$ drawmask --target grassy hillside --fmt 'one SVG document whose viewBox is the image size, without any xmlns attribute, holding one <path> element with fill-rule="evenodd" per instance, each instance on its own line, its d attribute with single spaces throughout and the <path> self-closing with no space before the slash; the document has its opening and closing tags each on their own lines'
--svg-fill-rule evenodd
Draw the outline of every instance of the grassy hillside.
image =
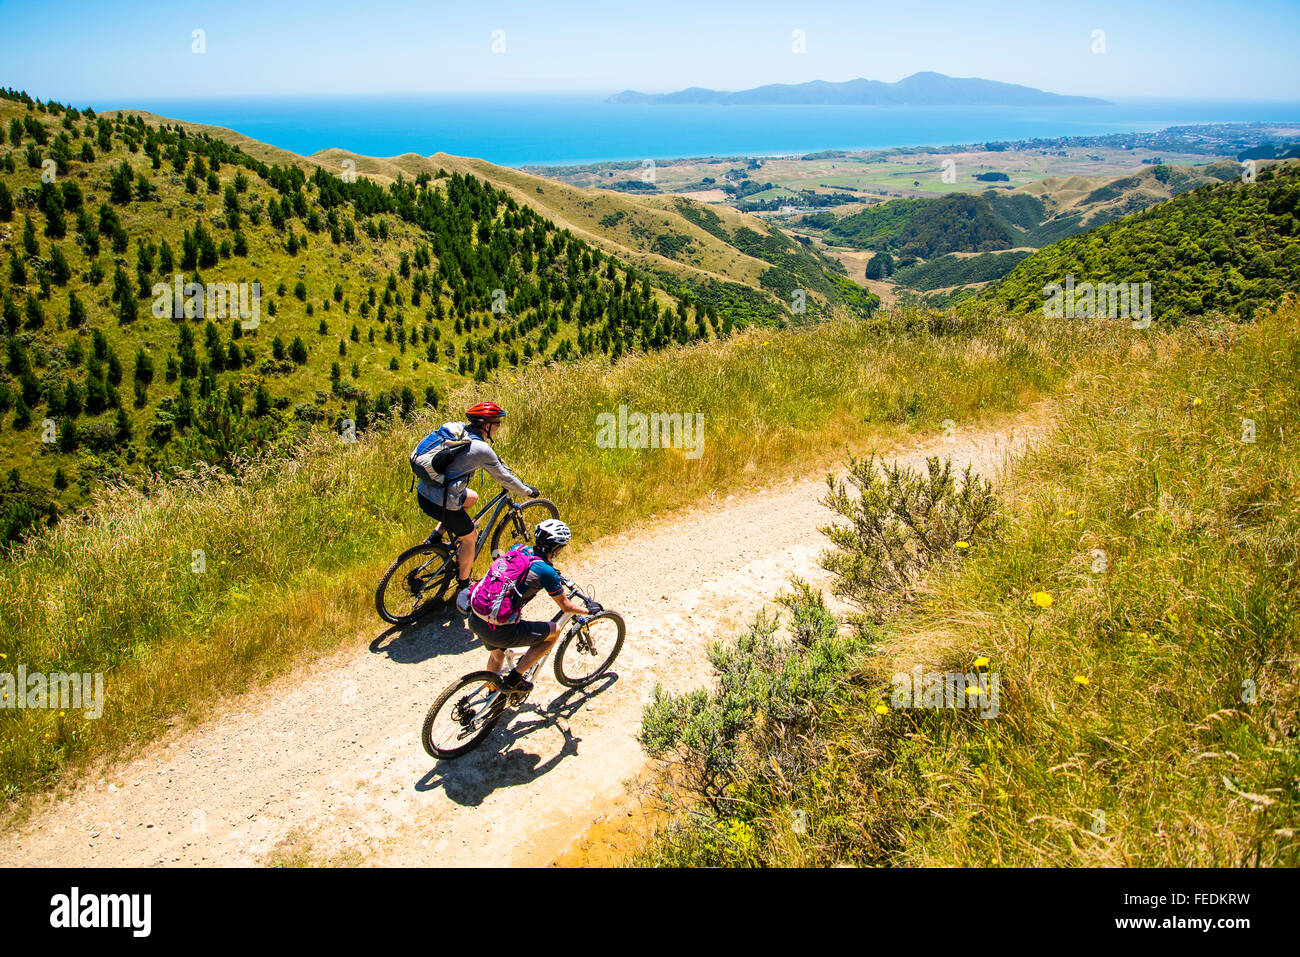
<svg viewBox="0 0 1300 957">
<path fill-rule="evenodd" d="M 411 421 L 365 431 L 348 444 L 322 427 L 294 445 L 291 455 L 235 469 L 199 471 L 183 482 L 104 491 L 87 521 L 65 523 L 38 536 L 0 570 L 0 653 L 34 671 L 106 671 L 107 709 L 99 722 L 47 711 L 0 710 L 0 783 L 7 795 L 47 785 L 85 760 L 151 739 L 178 716 L 200 717 L 209 704 L 334 647 L 377 634 L 372 591 L 383 568 L 402 548 L 424 537 L 430 525 L 410 495 L 406 454 L 435 418 L 418 410 Z M 938 431 L 948 417 L 966 426 L 1025 406 L 1050 391 L 1091 344 L 1072 329 L 1038 320 L 895 313 L 867 322 L 840 321 L 784 330 L 748 330 L 727 339 L 632 357 L 614 366 L 594 356 L 504 379 L 492 392 L 512 413 L 499 447 L 512 467 L 558 502 L 581 544 L 639 517 L 683 506 L 711 493 L 758 486 L 853 447 Z M 600 449 L 595 445 L 596 415 L 619 407 L 705 412 L 703 454 L 697 459 L 673 450 Z M 460 408 L 477 393 L 469 382 L 447 399 Z"/>
<path fill-rule="evenodd" d="M 1215 309 L 1248 317 L 1256 309 L 1300 288 L 1300 165 L 1293 161 L 1260 172 L 1254 184 L 1232 181 L 1199 188 L 1143 212 L 1050 245 L 1022 262 L 984 296 L 1014 311 L 1042 310 L 1045 286 L 1073 275 L 1075 283 L 1151 283 L 1153 318 L 1177 321 Z"/>
<path fill-rule="evenodd" d="M 104 479 L 133 479 L 203 463 L 229 468 L 239 457 L 285 449 L 314 422 L 365 428 L 376 411 L 435 406 L 454 385 L 596 353 L 615 361 L 626 353 L 727 336 L 738 325 L 870 312 L 871 298 L 826 276 L 821 263 L 778 235 L 743 253 L 677 215 L 453 157 L 327 157 L 334 169 L 228 132 L 126 112 L 109 118 L 8 93 L 0 101 L 0 339 L 0 430 L 10 435 L 0 465 L 0 545 L 84 502 Z M 236 314 L 182 314 L 155 287 L 180 283 L 260 285 L 256 329 Z M 586 228 L 622 212 L 626 246 Z M 563 227 L 545 214 L 558 210 L 580 230 Z"/>
<path fill-rule="evenodd" d="M 426 159 L 409 154 L 391 161 L 373 161 L 365 168 L 410 175 L 433 164 L 477 175 L 592 243 L 655 275 L 665 285 L 732 316 L 735 324 L 772 323 L 791 318 L 792 292 L 796 287 L 805 291 L 807 315 L 845 312 L 862 314 L 879 303 L 824 273 L 832 265 L 789 241 L 761 220 L 728 209 L 713 213 L 729 224 L 724 230 L 711 229 L 707 219 L 692 213 L 710 208 L 684 199 L 619 193 L 603 189 L 582 189 L 483 161 L 439 154 Z M 332 167 L 351 157 L 362 169 L 362 159 L 335 149 L 312 156 Z M 762 237 L 758 242 L 744 241 L 751 232 Z"/>
<path fill-rule="evenodd" d="M 852 247 L 885 251 L 905 256 L 926 258 L 956 251 L 982 252 L 1013 247 L 1012 231 L 995 212 L 986 197 L 955 194 L 935 199 L 910 199 L 894 200 L 839 219 L 829 212 L 803 217 L 801 225 L 824 230 L 835 238 Z"/>
<path fill-rule="evenodd" d="M 1297 625 L 1300 455 L 1288 429 L 1300 399 L 1300 305 L 1291 303 L 1254 325 L 1170 328 L 1120 347 L 1112 365 L 1079 374 L 1059 411 L 1057 431 L 1024 461 L 999 496 L 995 522 L 962 526 L 971 508 L 944 492 L 927 521 L 909 527 L 916 503 L 893 487 L 842 498 L 844 517 L 857 517 L 828 560 L 843 593 L 866 610 L 876 601 L 856 573 L 880 553 L 872 529 L 902 528 L 897 544 L 928 560 L 929 575 L 900 611 L 844 636 L 818 596 L 798 587 L 786 603 L 787 638 L 764 618 L 729 651 L 716 651 L 717 691 L 657 699 L 647 713 L 643 739 L 653 752 L 671 755 L 688 802 L 638 860 L 657 865 L 1198 866 L 1297 866 L 1300 754 L 1297 744 Z M 907 707 L 894 691 L 917 665 L 925 672 L 998 676 L 997 712 L 985 720 L 976 709 Z"/>
<path fill-rule="evenodd" d="M 969 320 L 1009 306 L 1019 314 L 1042 316 L 1043 286 L 1051 282 L 1153 282 L 1156 318 L 1173 319 L 1140 331 L 1125 322 L 1049 320 L 1048 325 L 1087 336 L 1092 363 L 1075 364 L 1050 436 L 1023 461 L 999 493 L 942 467 L 882 474 L 870 461 L 855 460 L 825 501 L 840 518 L 823 561 L 838 594 L 857 608 L 846 633 L 819 596 L 798 583 L 785 600 L 785 632 L 768 616 L 712 656 L 718 686 L 686 696 L 658 695 L 646 712 L 641 740 L 650 753 L 667 758 L 682 801 L 638 861 L 649 864 L 1056 866 L 1086 864 L 1156 866 L 1295 865 L 1300 753 L 1296 746 L 1296 530 L 1300 520 L 1294 494 L 1300 465 L 1286 422 L 1300 399 L 1300 302 L 1269 305 L 1296 288 L 1298 163 L 1263 170 L 1256 182 L 1211 184 L 1031 255 L 987 295 L 957 311 Z M 958 702 L 909 700 L 912 671 L 999 683 L 993 711 L 981 716 L 990 685 Z"/>
<path fill-rule="evenodd" d="M 1149 166 L 1130 176 L 1107 180 L 1083 177 L 1052 177 L 1011 190 L 988 190 L 979 195 L 956 195 L 935 199 L 898 199 L 838 217 L 833 212 L 804 216 L 799 226 L 819 231 L 828 241 L 898 257 L 905 266 L 897 274 L 867 275 L 872 279 L 888 277 L 902 287 L 922 291 L 988 281 L 1004 275 L 1018 260 L 1013 257 L 980 257 L 979 265 L 958 263 L 951 255 L 1017 248 L 1038 248 L 1159 204 L 1195 188 L 1236 178 L 1242 170 L 1237 164 L 1222 162 L 1199 167 Z"/>
<path fill-rule="evenodd" d="M 1195 188 L 1235 179 L 1241 175 L 1241 166 L 1230 161 L 1192 167 L 1160 164 L 1144 167 L 1132 175 L 1110 179 L 1078 177 L 1049 178 L 1008 191 L 990 191 L 985 194 L 998 214 L 1020 230 L 1016 235 L 1017 245 L 1042 247 L 1058 240 L 1157 205 Z"/>
<path fill-rule="evenodd" d="M 990 281 L 1006 274 L 1031 254 L 1026 250 L 1009 252 L 987 253 L 963 257 L 951 254 L 895 270 L 890 276 L 898 285 L 911 289 L 926 291 L 942 288 Z"/>
<path fill-rule="evenodd" d="M 553 222 L 609 253 L 663 277 L 667 285 L 690 292 L 700 301 L 728 311 L 738 325 L 751 321 L 774 322 L 791 315 L 789 297 L 782 299 L 760 280 L 773 263 L 734 244 L 726 237 L 691 228 L 697 219 L 681 214 L 677 204 L 665 198 L 580 188 L 478 159 L 438 153 L 426 158 L 413 153 L 389 158 L 368 157 L 338 149 L 328 149 L 303 157 L 259 143 L 230 130 L 196 124 L 182 124 L 185 128 L 238 146 L 270 162 L 300 166 L 310 171 L 317 165 L 338 173 L 350 162 L 358 173 L 384 183 L 445 169 L 472 175 L 499 188 Z M 832 265 L 801 255 L 799 264 L 814 311 L 861 308 L 860 293 L 822 277 L 819 267 Z M 764 221 L 727 210 L 721 212 L 736 227 L 770 233 Z M 142 115 L 146 120 L 159 121 L 161 117 L 123 110 L 123 115 Z"/>
</svg>

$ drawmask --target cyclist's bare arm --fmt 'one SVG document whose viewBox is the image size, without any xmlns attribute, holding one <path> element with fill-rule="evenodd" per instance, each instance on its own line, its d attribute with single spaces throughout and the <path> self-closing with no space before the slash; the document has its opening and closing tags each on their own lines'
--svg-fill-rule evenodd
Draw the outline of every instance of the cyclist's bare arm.
<svg viewBox="0 0 1300 957">
<path fill-rule="evenodd" d="M 585 605 L 578 605 L 570 598 L 565 593 L 551 596 L 558 606 L 565 612 L 578 615 L 583 615 L 587 614 L 587 609 Z"/>
</svg>

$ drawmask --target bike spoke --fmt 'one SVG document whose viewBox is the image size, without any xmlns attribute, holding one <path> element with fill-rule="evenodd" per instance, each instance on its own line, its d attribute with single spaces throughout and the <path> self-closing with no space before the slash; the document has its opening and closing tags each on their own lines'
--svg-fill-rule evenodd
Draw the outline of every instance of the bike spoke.
<svg viewBox="0 0 1300 957">
<path fill-rule="evenodd" d="M 473 689 L 463 689 L 464 694 L 456 693 L 444 706 L 436 718 L 430 730 L 429 737 L 431 743 L 440 750 L 452 750 L 463 745 L 479 732 L 483 724 L 499 706 L 500 696 L 492 686 L 484 683 Z"/>
<path fill-rule="evenodd" d="M 578 626 L 564 647 L 558 663 L 558 676 L 564 684 L 581 685 L 593 680 L 607 669 L 621 647 L 623 628 L 621 620 L 611 615 L 605 615 Z"/>
<path fill-rule="evenodd" d="M 533 528 L 545 519 L 558 517 L 558 511 L 550 500 L 538 499 L 526 503 L 511 511 L 499 524 L 493 538 L 493 548 L 495 552 L 504 552 L 519 544 L 532 544 Z"/>
<path fill-rule="evenodd" d="M 455 575 L 455 561 L 442 547 L 425 551 L 417 551 L 408 557 L 404 565 L 393 570 L 382 593 L 383 608 L 394 618 L 400 620 L 412 620 L 422 608 L 432 602 L 439 602 L 445 599 L 445 594 Z"/>
</svg>

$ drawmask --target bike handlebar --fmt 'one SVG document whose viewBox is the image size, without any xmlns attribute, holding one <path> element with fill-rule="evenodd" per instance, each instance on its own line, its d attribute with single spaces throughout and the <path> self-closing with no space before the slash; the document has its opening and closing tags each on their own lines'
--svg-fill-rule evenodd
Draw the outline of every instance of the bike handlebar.
<svg viewBox="0 0 1300 957">
<path fill-rule="evenodd" d="M 581 598 L 585 603 L 590 604 L 593 600 L 580 590 L 576 583 L 562 574 L 560 574 L 560 579 L 570 596 L 575 596 Z"/>
</svg>

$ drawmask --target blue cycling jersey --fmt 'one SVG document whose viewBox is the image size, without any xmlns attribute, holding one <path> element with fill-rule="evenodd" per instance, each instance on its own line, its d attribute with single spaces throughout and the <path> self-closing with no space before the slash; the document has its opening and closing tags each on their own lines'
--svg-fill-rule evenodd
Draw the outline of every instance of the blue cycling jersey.
<svg viewBox="0 0 1300 957">
<path fill-rule="evenodd" d="M 535 549 L 531 546 L 519 544 L 513 547 L 511 551 L 522 551 L 534 559 L 521 585 L 521 608 L 534 598 L 543 589 L 555 599 L 563 595 L 563 583 L 557 570 L 547 562 L 536 555 Z"/>
</svg>

